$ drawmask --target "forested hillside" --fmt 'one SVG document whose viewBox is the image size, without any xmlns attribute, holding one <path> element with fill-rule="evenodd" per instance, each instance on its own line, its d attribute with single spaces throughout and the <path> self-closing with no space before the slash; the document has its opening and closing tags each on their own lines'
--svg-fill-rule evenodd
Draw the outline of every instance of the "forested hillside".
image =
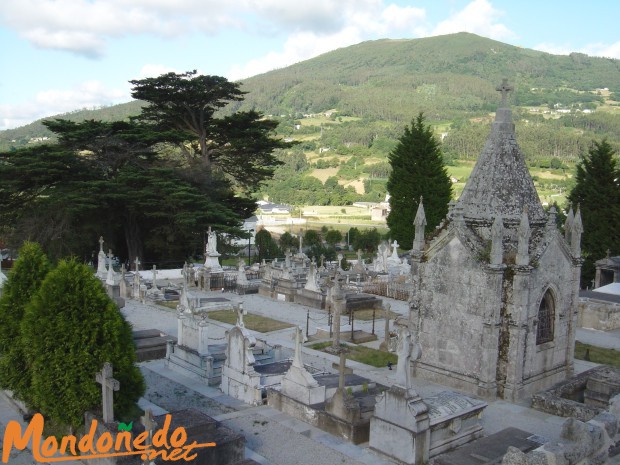
<svg viewBox="0 0 620 465">
<path fill-rule="evenodd" d="M 310 60 L 243 80 L 242 89 L 248 93 L 244 101 L 229 106 L 225 111 L 255 109 L 280 121 L 279 134 L 298 143 L 294 148 L 278 155 L 284 163 L 276 172 L 275 178 L 264 186 L 260 195 L 275 201 L 297 204 L 345 204 L 357 200 L 377 201 L 385 197 L 385 181 L 389 172 L 387 156 L 407 123 L 422 110 L 441 142 L 446 162 L 453 167 L 457 182 L 463 182 L 468 174 L 459 168 L 474 160 L 482 148 L 500 98 L 494 88 L 506 77 L 516 90 L 510 95 L 519 143 L 531 168 L 550 169 L 550 176 L 536 180 L 540 191 L 546 189 L 549 199 L 571 185 L 567 175 L 580 155 L 586 153 L 593 140 L 608 139 L 613 148 L 620 152 L 620 60 L 592 57 L 575 53 L 568 56 L 558 56 L 513 46 L 467 33 L 461 33 L 422 39 L 370 41 L 330 52 Z M 51 136 L 38 121 L 22 128 L 0 132 L 0 151 L 32 143 L 33 138 Z M 115 120 L 139 113 L 140 102 L 133 102 L 93 111 L 77 111 L 61 117 L 77 121 L 88 119 Z"/>
</svg>

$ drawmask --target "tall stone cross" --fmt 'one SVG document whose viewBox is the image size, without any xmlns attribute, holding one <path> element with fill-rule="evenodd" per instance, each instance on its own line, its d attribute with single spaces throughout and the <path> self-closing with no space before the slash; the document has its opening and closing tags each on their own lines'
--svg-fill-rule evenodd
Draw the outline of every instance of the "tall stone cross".
<svg viewBox="0 0 620 465">
<path fill-rule="evenodd" d="M 103 252 L 103 248 L 104 240 L 102 236 L 101 235 L 99 240 L 100 246 L 100 252 Z"/>
<path fill-rule="evenodd" d="M 103 419 L 104 423 L 110 423 L 114 421 L 113 408 L 113 391 L 117 391 L 120 389 L 120 385 L 119 381 L 113 378 L 113 368 L 111 363 L 107 362 L 106 361 L 100 373 L 96 373 L 96 382 L 102 385 L 102 405 Z"/>
<path fill-rule="evenodd" d="M 152 286 L 154 290 L 157 290 L 157 285 L 156 281 L 157 273 L 156 265 L 153 265 L 152 274 Z"/>
<path fill-rule="evenodd" d="M 507 101 L 507 96 L 508 92 L 514 91 L 514 87 L 508 84 L 508 81 L 505 77 L 502 81 L 502 84 L 496 87 L 496 90 L 500 92 L 502 96 L 501 106 L 505 108 Z"/>
<path fill-rule="evenodd" d="M 139 266 L 141 263 L 138 257 L 136 257 L 135 262 L 135 268 L 136 274 L 139 270 Z"/>
</svg>

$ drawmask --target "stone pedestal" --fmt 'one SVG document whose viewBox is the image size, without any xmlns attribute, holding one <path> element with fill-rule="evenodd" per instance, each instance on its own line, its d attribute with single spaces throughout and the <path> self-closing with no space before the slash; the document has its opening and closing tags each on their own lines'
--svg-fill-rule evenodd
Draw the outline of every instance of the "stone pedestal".
<svg viewBox="0 0 620 465">
<path fill-rule="evenodd" d="M 294 302 L 313 308 L 321 309 L 325 309 L 326 301 L 326 296 L 322 292 L 318 291 L 314 291 L 303 288 L 297 290 L 297 294 Z"/>
<path fill-rule="evenodd" d="M 421 464 L 428 461 L 430 446 L 430 426 L 428 408 L 419 396 L 412 389 L 408 390 L 399 386 L 393 386 L 379 396 L 370 425 L 370 439 L 369 444 L 371 448 L 395 460 L 399 463 L 409 465 Z"/>
<path fill-rule="evenodd" d="M 219 262 L 220 253 L 209 253 L 206 257 L 204 268 L 212 272 L 224 272 Z"/>
</svg>

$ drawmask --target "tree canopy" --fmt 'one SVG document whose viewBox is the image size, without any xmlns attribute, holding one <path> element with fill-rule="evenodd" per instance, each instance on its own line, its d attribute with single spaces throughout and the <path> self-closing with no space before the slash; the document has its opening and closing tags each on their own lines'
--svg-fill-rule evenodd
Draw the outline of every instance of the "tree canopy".
<svg viewBox="0 0 620 465">
<path fill-rule="evenodd" d="M 203 233 L 208 227 L 238 235 L 241 220 L 250 216 L 256 205 L 250 195 L 271 174 L 279 162 L 272 153 L 275 149 L 290 146 L 274 136 L 275 123 L 252 111 L 216 117 L 214 113 L 228 103 L 243 98 L 236 85 L 218 76 L 197 76 L 195 72 L 178 75 L 173 73 L 134 82 L 136 97 L 148 102 L 141 115 L 129 121 L 104 122 L 91 120 L 78 123 L 65 120 L 46 121 L 45 125 L 56 134 L 57 143 L 24 148 L 20 150 L 0 153 L 0 223 L 13 225 L 12 243 L 17 244 L 26 239 L 37 240 L 52 257 L 75 255 L 94 260 L 96 239 L 102 235 L 118 256 L 130 261 L 139 256 L 143 263 L 180 263 L 188 257 L 201 252 Z"/>
<path fill-rule="evenodd" d="M 86 410 L 98 409 L 101 404 L 101 388 L 96 382 L 96 373 L 101 370 L 105 362 L 113 363 L 114 376 L 120 383 L 120 390 L 114 393 L 114 404 L 116 415 L 121 419 L 145 391 L 144 379 L 135 363 L 136 359 L 131 327 L 125 320 L 115 303 L 110 299 L 90 268 L 73 260 L 62 260 L 55 269 L 49 272 L 26 308 L 21 327 L 26 362 L 29 368 L 26 373 L 31 376 L 30 405 L 57 422 L 78 427 L 83 424 L 83 415 Z"/>
<path fill-rule="evenodd" d="M 36 292 L 51 268 L 49 261 L 39 245 L 31 242 L 25 242 L 19 250 L 18 258 L 3 288 L 3 293 L 0 299 L 0 388 L 11 390 L 16 398 L 30 402 L 30 379 L 27 375 L 31 369 L 26 362 L 24 355 L 25 351 L 24 343 L 21 334 L 21 324 L 24 317 L 25 307 Z"/>
<path fill-rule="evenodd" d="M 387 184 L 387 188 L 390 195 L 389 201 L 391 210 L 386 219 L 392 239 L 396 239 L 402 248 L 408 249 L 412 248 L 414 232 L 413 223 L 421 197 L 424 197 L 424 207 L 427 220 L 426 232 L 432 231 L 447 214 L 449 202 L 452 196 L 452 185 L 444 164 L 439 143 L 434 136 L 431 128 L 425 124 L 424 116 L 421 112 L 412 122 L 410 127 L 406 127 L 396 147 L 388 156 L 392 169 Z"/>
<path fill-rule="evenodd" d="M 158 77 L 129 81 L 134 87 L 131 96 L 148 103 L 136 119 L 151 124 L 157 129 L 175 134 L 171 140 L 181 149 L 188 163 L 201 166 L 201 171 L 209 180 L 215 172 L 225 173 L 234 183 L 246 193 L 256 190 L 264 180 L 272 176 L 274 168 L 280 163 L 273 153 L 273 149 L 291 146 L 271 136 L 277 127 L 277 122 L 263 118 L 259 113 L 253 110 L 235 113 L 224 117 L 217 117 L 215 112 L 232 102 L 243 100 L 244 93 L 239 89 L 239 85 L 219 76 L 198 75 L 195 70 L 180 74 L 168 73 Z"/>
<path fill-rule="evenodd" d="M 594 142 L 588 153 L 576 167 L 576 183 L 568 197 L 574 208 L 580 207 L 583 226 L 582 245 L 584 261 L 582 269 L 582 286 L 589 286 L 595 274 L 595 261 L 604 258 L 608 249 L 614 255 L 620 254 L 620 173 L 614 151 L 606 139 L 601 142 Z"/>
</svg>

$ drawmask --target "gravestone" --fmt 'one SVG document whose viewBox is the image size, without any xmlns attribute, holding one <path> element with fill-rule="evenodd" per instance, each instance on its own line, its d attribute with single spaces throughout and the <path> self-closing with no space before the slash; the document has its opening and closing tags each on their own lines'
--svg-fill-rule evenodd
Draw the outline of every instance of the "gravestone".
<svg viewBox="0 0 620 465">
<path fill-rule="evenodd" d="M 132 298 L 135 300 L 141 300 L 141 291 L 140 293 L 141 288 L 140 275 L 139 271 L 140 261 L 137 256 L 135 259 L 135 266 L 134 277 L 132 287 Z"/>
<path fill-rule="evenodd" d="M 429 460 L 430 444 L 430 422 L 428 408 L 413 388 L 411 382 L 411 361 L 419 358 L 421 351 L 411 332 L 407 326 L 402 325 L 399 329 L 397 376 L 397 382 L 388 390 L 378 396 L 373 417 L 370 423 L 370 439 L 369 444 L 371 448 L 389 457 L 396 459 L 400 462 L 409 465 L 420 464 Z"/>
<path fill-rule="evenodd" d="M 483 436 L 483 428 L 481 422 L 482 414 L 487 405 L 485 402 L 451 391 L 444 391 L 434 396 L 422 399 L 429 408 L 429 415 L 431 431 L 429 456 L 432 457 L 470 442 Z"/>
<path fill-rule="evenodd" d="M 221 266 L 219 262 L 220 253 L 218 253 L 217 248 L 217 236 L 215 232 L 209 227 L 207 235 L 208 235 L 208 240 L 206 245 L 205 256 L 205 262 L 204 267 L 214 273 L 224 272 Z"/>
<path fill-rule="evenodd" d="M 296 327 L 295 336 L 296 343 L 295 346 L 295 353 L 292 364 L 290 368 L 282 380 L 281 385 L 281 393 L 306 405 L 316 404 L 325 401 L 325 386 L 319 386 L 319 384 L 305 368 L 302 361 L 302 354 L 303 334 L 301 328 Z"/>
<path fill-rule="evenodd" d="M 226 299 L 217 299 L 216 303 L 205 302 L 189 293 L 184 282 L 177 307 L 177 341 L 167 341 L 166 366 L 174 370 L 195 378 L 210 385 L 218 385 L 221 379 L 221 368 L 224 362 L 224 353 L 226 347 L 222 344 L 208 345 L 208 332 L 209 326 L 208 311 L 211 310 L 231 308 L 231 302 Z"/>
<path fill-rule="evenodd" d="M 242 324 L 242 312 L 238 312 L 238 324 L 236 325 L 226 333 L 227 344 L 226 353 L 226 360 L 222 369 L 221 390 L 226 394 L 252 405 L 262 405 L 262 396 L 261 375 L 255 371 L 253 366 L 256 361 L 253 353 L 253 349 L 256 344 L 256 340 Z"/>
<path fill-rule="evenodd" d="M 105 280 L 107 276 L 106 260 L 106 256 L 103 250 L 103 246 L 104 242 L 102 235 L 99 240 L 100 248 L 98 255 L 97 270 L 96 274 L 99 279 Z"/>
<path fill-rule="evenodd" d="M 113 406 L 113 391 L 117 391 L 120 389 L 120 385 L 119 381 L 113 378 L 113 368 L 111 363 L 107 362 L 106 361 L 100 373 L 96 373 L 96 382 L 102 385 L 102 415 L 104 423 L 110 423 L 114 421 Z"/>
</svg>

